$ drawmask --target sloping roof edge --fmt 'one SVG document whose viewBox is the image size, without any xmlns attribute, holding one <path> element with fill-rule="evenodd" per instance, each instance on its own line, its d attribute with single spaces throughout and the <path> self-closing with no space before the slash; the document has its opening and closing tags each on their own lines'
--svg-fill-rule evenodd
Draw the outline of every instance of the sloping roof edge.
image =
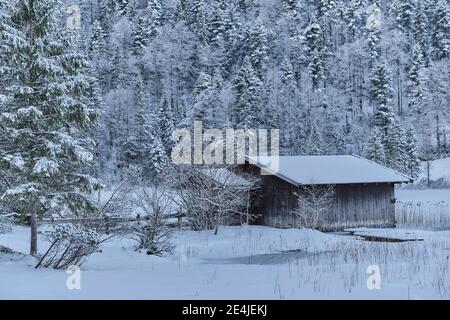
<svg viewBox="0 0 450 320">
<path fill-rule="evenodd" d="M 352 154 L 352 156 L 353 156 L 360 159 L 373 163 L 376 165 L 380 166 L 388 170 L 390 170 L 396 173 L 397 174 L 402 176 L 409 180 L 411 182 L 413 182 L 415 179 L 394 169 L 388 167 L 384 165 L 378 163 L 369 159 L 363 157 L 355 154 Z"/>
<path fill-rule="evenodd" d="M 376 162 L 357 155 L 356 154 L 352 154 L 353 157 L 372 163 L 385 169 L 393 172 L 398 175 L 403 177 L 409 181 L 393 180 L 391 181 L 387 181 L 355 182 L 341 182 L 331 183 L 337 185 L 342 184 L 357 184 L 380 183 L 392 183 L 396 184 L 401 183 L 410 183 L 414 181 L 414 179 L 408 176 L 393 169 L 380 164 Z M 270 175 L 273 175 L 293 185 L 298 187 L 304 185 L 311 185 L 315 183 L 303 183 L 295 181 L 284 175 L 279 172 L 275 171 L 253 159 L 250 156 L 246 155 L 245 160 L 249 163 L 254 165 L 260 168 L 262 172 L 266 172 Z"/>
</svg>

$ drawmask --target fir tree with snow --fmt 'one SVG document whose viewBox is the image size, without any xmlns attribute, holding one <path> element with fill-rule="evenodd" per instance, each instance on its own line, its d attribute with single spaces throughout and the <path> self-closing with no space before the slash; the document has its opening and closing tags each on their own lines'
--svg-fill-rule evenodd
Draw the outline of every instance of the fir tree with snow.
<svg viewBox="0 0 450 320">
<path fill-rule="evenodd" d="M 216 121 L 218 117 L 222 116 L 223 104 L 220 97 L 220 81 L 218 76 L 212 77 L 205 73 L 201 72 L 199 76 L 194 90 L 193 105 L 190 116 L 190 122 L 198 121 L 202 121 L 205 128 L 217 128 L 223 126 L 223 124 Z"/>
<path fill-rule="evenodd" d="M 34 256 L 37 252 L 37 218 L 50 211 L 61 212 L 68 209 L 74 216 L 95 210 L 95 206 L 90 197 L 91 192 L 100 188 L 100 183 L 86 171 L 93 159 L 92 149 L 95 144 L 86 132 L 96 124 L 98 112 L 89 106 L 89 101 L 85 93 L 93 80 L 83 74 L 83 70 L 87 65 L 87 60 L 73 47 L 73 37 L 63 25 L 62 12 L 64 8 L 59 0 L 25 0 L 17 3 L 11 8 L 10 16 L 4 22 L 12 34 L 12 42 L 2 36 L 1 43 L 1 57 L 7 57 L 1 79 L 3 85 L 1 90 L 7 101 L 1 105 L 0 148 L 0 172 L 7 172 L 8 187 L 1 196 L 1 201 L 14 201 L 14 211 L 31 218 L 31 238 L 30 253 Z"/>
<path fill-rule="evenodd" d="M 312 53 L 311 61 L 308 66 L 308 71 L 311 77 L 312 81 L 313 88 L 314 90 L 318 88 L 320 83 L 325 77 L 324 70 L 323 61 L 320 54 L 316 49 Z"/>
<path fill-rule="evenodd" d="M 404 173 L 408 173 L 408 167 L 407 169 L 408 159 L 408 155 L 406 151 L 406 136 L 405 131 L 396 117 L 395 116 L 393 120 L 390 124 L 387 133 L 384 137 L 384 148 L 386 160 L 385 164 L 390 167 Z"/>
<path fill-rule="evenodd" d="M 346 8 L 344 12 L 344 16 L 346 21 L 347 27 L 349 30 L 350 34 L 353 39 L 360 35 L 361 31 L 362 31 L 367 19 L 365 12 L 367 5 L 366 0 L 351 0 Z"/>
<path fill-rule="evenodd" d="M 317 84 L 319 78 L 324 78 L 326 68 L 325 66 L 325 62 L 328 52 L 327 42 L 325 36 L 325 32 L 321 24 L 314 20 L 305 28 L 304 35 L 305 54 L 307 58 L 309 72 L 310 72 L 313 82 L 313 84 Z"/>
<path fill-rule="evenodd" d="M 409 78 L 409 86 L 410 90 L 411 90 L 419 85 L 419 73 L 424 67 L 425 69 L 425 61 L 423 55 L 422 49 L 421 49 L 420 45 L 417 44 L 413 46 L 408 76 Z"/>
<path fill-rule="evenodd" d="M 380 60 L 375 66 L 371 73 L 370 80 L 370 96 L 373 102 L 375 102 L 380 108 L 384 106 L 385 107 L 388 105 L 391 98 L 392 92 L 392 80 L 390 71 L 387 64 L 384 60 Z"/>
<path fill-rule="evenodd" d="M 386 160 L 382 138 L 383 134 L 378 128 L 375 128 L 372 132 L 370 137 L 366 145 L 365 150 L 365 157 L 370 160 L 374 161 L 380 164 L 382 164 L 386 163 Z"/>
<path fill-rule="evenodd" d="M 236 91 L 235 114 L 235 123 L 237 127 L 250 128 L 256 128 L 260 123 L 259 114 L 261 109 L 260 100 L 261 83 L 252 65 L 250 58 L 246 57 L 243 62 L 234 84 L 234 90 Z"/>
<path fill-rule="evenodd" d="M 304 149 L 305 151 L 305 155 L 323 155 L 325 152 L 325 148 L 322 135 L 315 121 L 310 124 L 309 132 L 305 145 Z"/>
<path fill-rule="evenodd" d="M 449 58 L 450 52 L 450 11 L 449 6 L 447 1 L 443 0 L 438 0 L 433 14 L 433 26 L 432 31 L 431 40 L 433 47 L 433 54 L 436 59 L 440 59 Z"/>
<path fill-rule="evenodd" d="M 406 165 L 405 166 L 407 170 L 407 174 L 416 179 L 420 173 L 421 169 L 421 164 L 417 148 L 417 140 L 416 136 L 415 131 L 412 125 L 408 125 L 406 132 L 405 150 L 407 157 Z"/>
<path fill-rule="evenodd" d="M 91 59 L 99 58 L 103 58 L 103 56 L 106 52 L 106 40 L 105 42 L 106 35 L 101 24 L 99 20 L 95 20 L 92 27 L 92 35 L 90 41 L 91 42 L 90 53 Z"/>
<path fill-rule="evenodd" d="M 429 59 L 429 36 L 428 19 L 423 1 L 424 0 L 417 0 L 417 3 L 415 5 L 415 9 L 413 15 L 413 19 L 412 32 L 415 43 L 419 46 L 423 56 L 426 66 L 428 65 Z"/>
<path fill-rule="evenodd" d="M 412 17 L 414 7 L 412 0 L 393 0 L 390 7 L 390 12 L 395 18 L 395 20 L 399 28 L 404 32 L 408 32 L 411 27 Z"/>
<path fill-rule="evenodd" d="M 379 29 L 377 28 L 367 28 L 366 31 L 366 49 L 370 58 L 370 67 L 371 69 L 376 68 L 379 58 L 380 60 L 381 52 L 380 42 L 381 40 L 381 33 Z"/>
<path fill-rule="evenodd" d="M 157 179 L 162 179 L 169 169 L 169 161 L 168 152 L 165 145 L 161 138 L 163 137 L 162 132 L 163 127 L 157 127 L 158 122 L 153 117 L 149 117 L 145 126 L 145 131 L 148 138 L 148 141 L 146 145 L 148 149 L 149 158 L 148 160 L 151 165 L 151 168 L 154 173 L 154 177 Z"/>
<path fill-rule="evenodd" d="M 296 89 L 296 80 L 295 75 L 292 64 L 289 60 L 290 59 L 285 58 L 282 63 L 280 67 L 280 70 L 282 73 L 281 79 L 284 85 L 285 84 L 288 88 L 292 89 Z"/>
<path fill-rule="evenodd" d="M 267 53 L 268 49 L 267 44 L 267 33 L 263 25 L 257 24 L 249 30 L 248 35 L 248 55 L 255 71 L 260 75 L 263 73 L 266 66 L 267 60 Z"/>
<path fill-rule="evenodd" d="M 208 15 L 205 4 L 204 0 L 191 0 L 189 4 L 189 18 L 188 22 L 191 29 L 198 37 L 202 42 L 206 42 L 209 38 L 207 20 L 208 19 L 207 15 Z"/>
<path fill-rule="evenodd" d="M 163 147 L 168 155 L 173 144 L 171 137 L 173 132 L 175 128 L 175 119 L 171 103 L 170 102 L 167 97 L 164 97 L 160 106 L 157 113 L 157 124 L 161 142 Z"/>
<path fill-rule="evenodd" d="M 410 90 L 410 98 L 409 105 L 411 110 L 415 115 L 419 114 L 423 114 L 426 110 L 428 102 L 429 96 L 429 73 L 428 69 L 422 66 L 418 68 L 417 73 L 414 78 L 412 78 L 415 82 Z"/>
</svg>

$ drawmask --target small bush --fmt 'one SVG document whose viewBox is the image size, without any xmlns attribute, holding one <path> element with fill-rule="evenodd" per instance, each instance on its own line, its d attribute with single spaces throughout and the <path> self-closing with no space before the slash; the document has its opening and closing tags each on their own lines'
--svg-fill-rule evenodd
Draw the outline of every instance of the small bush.
<svg viewBox="0 0 450 320">
<path fill-rule="evenodd" d="M 132 238 L 137 242 L 137 249 L 145 249 L 149 255 L 161 255 L 165 253 L 171 253 L 174 247 L 170 241 L 174 230 L 168 227 L 169 209 L 170 201 L 165 190 L 164 191 L 156 187 L 150 191 L 144 188 L 136 192 L 136 204 L 143 216 L 145 220 L 134 223 L 131 227 Z"/>
<path fill-rule="evenodd" d="M 80 266 L 85 261 L 88 256 L 97 251 L 101 242 L 99 233 L 89 229 L 84 229 L 76 225 L 70 224 L 61 224 L 55 226 L 52 230 L 44 233 L 44 238 L 50 242 L 51 244 L 48 250 L 42 257 L 36 267 L 36 268 L 41 267 L 59 269 L 64 269 L 72 265 Z"/>
</svg>

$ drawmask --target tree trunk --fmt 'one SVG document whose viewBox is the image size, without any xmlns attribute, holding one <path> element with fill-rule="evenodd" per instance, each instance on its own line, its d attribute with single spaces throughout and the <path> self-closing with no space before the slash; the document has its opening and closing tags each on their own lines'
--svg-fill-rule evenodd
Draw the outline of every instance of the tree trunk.
<svg viewBox="0 0 450 320">
<path fill-rule="evenodd" d="M 37 253 L 37 216 L 36 212 L 32 212 L 31 215 L 30 220 L 31 232 L 30 251 L 30 255 L 35 256 Z"/>
<path fill-rule="evenodd" d="M 214 235 L 217 235 L 218 233 L 219 226 L 220 220 L 219 222 L 220 218 L 220 215 L 218 211 L 217 213 L 217 219 L 215 228 Z"/>
<path fill-rule="evenodd" d="M 247 194 L 247 198 L 246 213 L 247 217 L 246 218 L 247 222 L 246 220 L 247 225 L 249 225 L 249 214 L 250 198 L 250 191 L 248 191 Z"/>
</svg>

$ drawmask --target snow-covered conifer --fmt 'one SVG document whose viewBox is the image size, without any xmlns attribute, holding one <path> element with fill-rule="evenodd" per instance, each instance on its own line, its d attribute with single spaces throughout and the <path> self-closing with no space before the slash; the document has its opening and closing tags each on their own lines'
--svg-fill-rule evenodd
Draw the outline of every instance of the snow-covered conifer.
<svg viewBox="0 0 450 320">
<path fill-rule="evenodd" d="M 382 132 L 377 128 L 375 128 L 371 134 L 371 135 L 366 145 L 365 150 L 365 157 L 370 160 L 374 161 L 380 164 L 384 164 L 386 161 L 383 144 L 382 143 Z"/>
<path fill-rule="evenodd" d="M 37 242 L 36 219 L 50 209 L 67 209 L 74 214 L 95 210 L 89 193 L 100 187 L 100 183 L 86 172 L 93 159 L 93 141 L 86 132 L 95 125 L 98 112 L 89 106 L 89 99 L 85 94 L 93 80 L 83 74 L 83 70 L 87 65 L 87 60 L 73 47 L 73 36 L 62 24 L 62 11 L 64 7 L 59 0 L 26 0 L 14 3 L 10 16 L 5 22 L 13 32 L 13 42 L 1 37 L 1 55 L 10 57 L 5 61 L 1 92 L 6 98 L 2 106 L 0 133 L 0 171 L 9 172 L 8 187 L 1 196 L 2 201 L 14 201 L 16 211 L 23 215 L 31 215 L 32 233 L 30 254 L 37 254 Z M 19 166 L 11 160 L 21 158 Z"/>
</svg>

